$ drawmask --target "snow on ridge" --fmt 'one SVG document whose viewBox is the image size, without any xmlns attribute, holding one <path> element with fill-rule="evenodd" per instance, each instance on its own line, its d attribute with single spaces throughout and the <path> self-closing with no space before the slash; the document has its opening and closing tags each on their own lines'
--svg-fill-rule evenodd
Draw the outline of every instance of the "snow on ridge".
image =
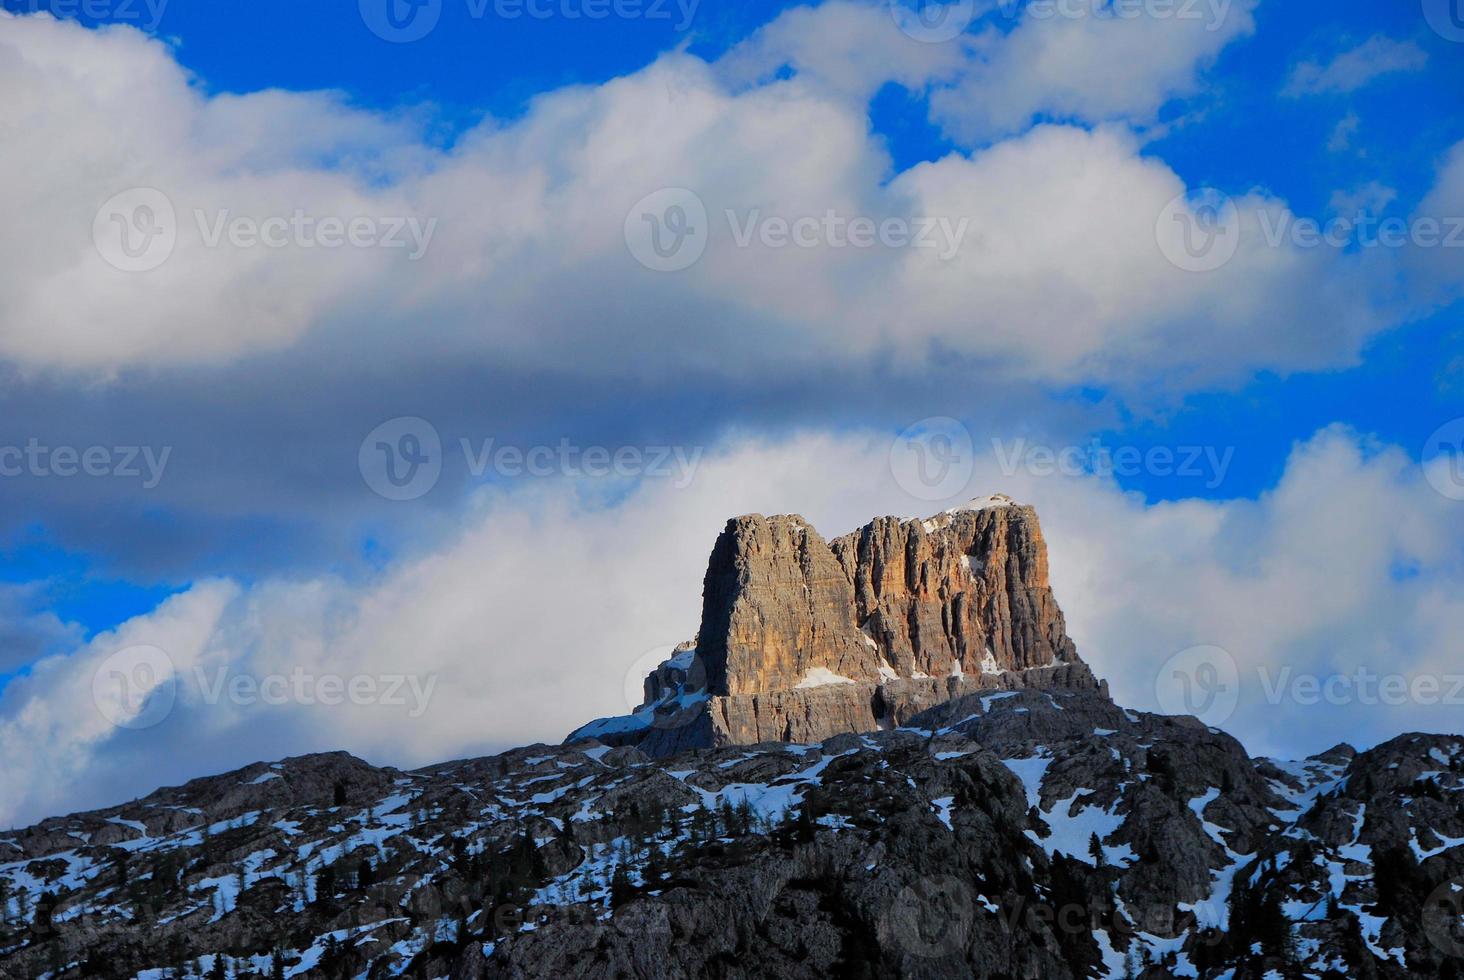
<svg viewBox="0 0 1464 980">
<path fill-rule="evenodd" d="M 811 668 L 794 689 L 805 689 L 836 685 L 853 684 L 858 683 L 850 678 L 838 674 L 825 667 L 820 666 Z"/>
<path fill-rule="evenodd" d="M 960 513 L 1017 506 L 1016 501 L 1008 495 L 999 493 L 980 497 L 974 498 L 964 505 L 943 512 L 948 515 L 954 515 Z"/>
</svg>

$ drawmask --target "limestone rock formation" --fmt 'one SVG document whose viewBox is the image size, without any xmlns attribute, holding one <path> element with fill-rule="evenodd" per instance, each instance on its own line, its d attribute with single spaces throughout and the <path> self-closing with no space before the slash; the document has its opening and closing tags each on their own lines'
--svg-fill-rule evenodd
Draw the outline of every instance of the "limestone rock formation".
<svg viewBox="0 0 1464 980">
<path fill-rule="evenodd" d="M 779 741 L 809 743 L 838 734 L 895 727 L 922 711 L 961 695 L 996 689 L 1106 690 L 1079 657 L 1049 584 L 1046 549 L 1035 510 L 996 495 L 924 520 L 878 519 L 856 531 L 827 542 L 803 517 L 749 515 L 730 520 L 714 546 L 704 582 L 702 620 L 697 640 L 685 645 L 647 680 L 645 702 L 633 715 L 596 721 L 569 736 L 635 744 L 655 755 L 714 745 Z"/>
</svg>

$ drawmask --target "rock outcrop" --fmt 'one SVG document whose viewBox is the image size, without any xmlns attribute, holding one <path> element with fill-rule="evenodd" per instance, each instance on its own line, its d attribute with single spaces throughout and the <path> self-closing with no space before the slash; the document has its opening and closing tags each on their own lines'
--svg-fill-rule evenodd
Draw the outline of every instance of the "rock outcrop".
<svg viewBox="0 0 1464 980">
<path fill-rule="evenodd" d="M 637 745 L 655 755 L 714 745 L 778 741 L 810 743 L 838 734 L 896 727 L 918 713 L 960 696 L 983 691 L 1025 688 L 1106 691 L 1077 653 L 1049 584 L 1046 548 L 1034 509 L 994 496 L 925 520 L 878 519 L 852 533 L 827 541 L 802 517 L 749 515 L 730 520 L 714 546 L 704 582 L 702 620 L 697 640 L 684 646 L 646 681 L 646 702 L 630 716 L 595 721 L 569 736 Z"/>
</svg>

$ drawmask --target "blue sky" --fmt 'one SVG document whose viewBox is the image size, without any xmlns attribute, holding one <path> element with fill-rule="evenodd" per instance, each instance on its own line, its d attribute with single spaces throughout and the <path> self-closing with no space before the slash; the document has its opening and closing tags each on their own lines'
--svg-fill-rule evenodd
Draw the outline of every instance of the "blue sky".
<svg viewBox="0 0 1464 980">
<path fill-rule="evenodd" d="M 1285 198 L 1299 214 L 1325 214 L 1334 191 L 1373 179 L 1397 190 L 1400 209 L 1430 188 L 1439 158 L 1464 130 L 1464 63 L 1457 46 L 1432 34 L 1414 6 L 1346 2 L 1318 10 L 1271 3 L 1258 7 L 1256 35 L 1227 47 L 1207 76 L 1205 90 L 1196 98 L 1171 100 L 1160 114 L 1176 128 L 1146 146 L 1190 182 L 1238 192 L 1259 186 Z M 360 19 L 332 8 L 273 1 L 235 5 L 169 0 L 155 33 L 173 42 L 178 60 L 212 93 L 246 93 L 268 88 L 339 90 L 358 106 L 423 114 L 431 138 L 446 143 L 486 117 L 516 119 L 535 95 L 567 85 L 599 83 L 639 68 L 662 52 L 683 47 L 712 59 L 793 4 L 697 4 L 688 26 L 670 4 L 665 19 L 476 18 L 466 3 L 447 3 L 437 28 L 416 44 L 390 44 L 375 36 Z M 1053 397 L 1098 401 L 1117 410 L 1116 424 L 1096 424 L 1091 433 L 1107 441 L 1145 446 L 1179 442 L 1244 444 L 1225 486 L 1209 488 L 1146 473 L 1120 477 L 1124 485 L 1157 499 L 1192 495 L 1253 496 L 1275 482 L 1293 443 L 1338 420 L 1408 447 L 1419 446 L 1464 397 L 1460 315 L 1455 307 L 1406 322 L 1374 340 L 1357 366 L 1319 372 L 1258 372 L 1252 379 L 1131 410 L 1123 397 L 1099 387 L 1053 391 Z M 6 550 L 7 579 L 52 581 L 54 609 L 92 634 L 152 607 L 159 595 L 190 580 L 186 573 L 135 583 L 108 574 L 109 557 L 50 539 L 42 514 Z M 1353 92 L 1306 99 L 1277 97 L 1294 65 L 1377 35 L 1414 41 L 1430 55 L 1426 68 L 1384 77 Z M 922 93 L 891 82 L 872 105 L 870 123 L 899 169 L 957 150 L 930 121 Z M 1360 118 L 1357 144 L 1342 155 L 1326 149 L 1330 132 L 1350 113 Z M 147 12 L 141 3 L 126 7 L 110 20 L 131 24 Z M 29 11 L 37 5 L 6 1 L 6 10 Z M 218 555 L 216 571 L 231 571 L 226 553 Z M 107 22 L 80 16 L 89 27 Z"/>
<path fill-rule="evenodd" d="M 40 229 L 0 253 L 13 267 L 0 305 L 1 445 L 168 449 L 159 477 L 6 475 L 0 547 L 0 740 L 38 737 L 4 723 L 47 701 L 50 679 L 203 608 L 178 661 L 247 660 L 284 636 L 348 661 L 339 631 L 476 540 L 508 556 L 538 547 L 546 511 L 586 542 L 658 500 L 654 474 L 588 481 L 562 467 L 542 478 L 475 466 L 457 445 L 691 447 L 718 466 L 784 466 L 760 485 L 679 488 L 687 520 L 626 564 L 696 568 L 722 508 L 808 509 L 851 525 L 864 506 L 913 516 L 940 503 L 849 468 L 922 419 L 954 417 L 972 437 L 976 473 L 1034 495 L 1048 523 L 1077 529 L 1078 545 L 1053 553 L 1075 592 L 1095 588 L 1125 537 L 1158 546 L 1169 521 L 1199 572 L 1176 602 L 1235 602 L 1216 622 L 1251 616 L 1270 572 L 1322 550 L 1281 520 L 1350 503 L 1338 521 L 1386 525 L 1389 537 L 1296 592 L 1357 590 L 1378 565 L 1412 591 L 1352 625 L 1371 645 L 1337 653 L 1331 626 L 1276 615 L 1270 652 L 1236 653 L 1243 665 L 1290 652 L 1323 672 L 1382 657 L 1380 643 L 1412 644 L 1422 664 L 1448 642 L 1421 626 L 1462 576 L 1454 502 L 1430 490 L 1421 463 L 1429 436 L 1464 413 L 1464 248 L 1266 245 L 1262 229 L 1276 217 L 1464 221 L 1464 44 L 1432 28 L 1450 2 L 1304 5 L 1236 0 L 1208 27 L 1148 15 L 1118 27 L 1093 26 L 1093 9 L 1047 19 L 1026 3 L 984 4 L 963 34 L 936 44 L 910 40 L 885 4 L 664 4 L 662 16 L 583 18 L 583 0 L 555 0 L 544 17 L 475 16 L 465 0 L 442 0 L 440 22 L 421 40 L 391 44 L 370 30 L 373 5 L 168 0 L 154 26 L 145 3 L 99 2 L 100 22 L 60 4 L 2 2 L 0 73 L 19 93 L 8 109 L 19 142 L 1 173 L 21 226 Z M 954 261 L 819 248 L 760 252 L 718 237 L 684 274 L 650 270 L 620 218 L 660 188 L 690 188 L 715 226 L 720 213 L 923 215 L 970 221 Z M 415 257 L 199 244 L 189 213 L 265 216 L 301 209 L 317 214 L 431 220 L 437 237 Z M 1227 459 L 1214 480 L 1156 468 L 1054 479 L 990 469 L 993 448 L 1017 441 L 1138 450 L 1204 448 Z M 183 229 L 160 269 L 121 272 L 90 229 L 110 198 L 160 187 Z M 364 478 L 366 433 L 400 418 L 426 418 L 441 441 L 441 477 L 419 498 L 388 500 Z M 1164 201 L 1193 209 L 1205 187 L 1228 194 L 1241 216 L 1241 252 L 1222 268 L 1194 273 L 1166 261 Z M 1101 670 L 1145 676 L 1187 639 L 1112 598 L 1109 611 L 1070 616 Z M 401 760 L 515 741 L 511 723 L 423 738 Z M 665 641 L 658 616 L 625 610 L 613 663 Z M 216 720 L 217 748 L 171 760 L 180 776 L 267 748 L 230 738 Z M 1289 722 L 1263 706 L 1240 719 L 1249 745 L 1282 750 Z M 349 725 L 297 722 L 301 739 L 391 754 Z M 454 623 L 492 633 L 492 578 Z M 1116 538 L 1085 537 L 1083 516 L 1113 507 Z M 529 633 L 519 640 L 561 656 L 586 640 Z M 1297 505 L 1323 472 L 1342 482 L 1331 497 Z M 98 760 L 124 735 L 104 730 L 83 739 Z M 594 579 L 616 575 L 613 553 L 593 552 Z M 571 710 L 606 704 L 589 678 Z M 1395 519 L 1386 502 L 1419 491 L 1421 503 Z M 815 485 L 858 482 L 842 504 Z M 329 596 L 307 611 L 278 596 Z M 1225 578 L 1234 594 L 1206 593 L 1208 575 Z"/>
</svg>

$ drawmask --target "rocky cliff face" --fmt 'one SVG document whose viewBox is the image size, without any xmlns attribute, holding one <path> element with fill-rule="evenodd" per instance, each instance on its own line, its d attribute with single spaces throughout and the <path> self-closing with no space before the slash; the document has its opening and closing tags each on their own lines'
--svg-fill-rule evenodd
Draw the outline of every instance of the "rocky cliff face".
<svg viewBox="0 0 1464 980">
<path fill-rule="evenodd" d="M 729 521 L 713 549 L 704 583 L 702 620 L 698 638 L 652 676 L 644 705 L 632 716 L 597 721 L 570 736 L 606 738 L 662 755 L 692 747 L 772 741 L 813 742 L 838 734 L 895 727 L 917 713 L 960 695 L 995 689 L 1105 690 L 1077 654 L 1049 584 L 1046 548 L 1034 510 L 994 496 L 922 521 L 882 518 L 829 543 L 801 516 L 745 516 Z"/>
</svg>

